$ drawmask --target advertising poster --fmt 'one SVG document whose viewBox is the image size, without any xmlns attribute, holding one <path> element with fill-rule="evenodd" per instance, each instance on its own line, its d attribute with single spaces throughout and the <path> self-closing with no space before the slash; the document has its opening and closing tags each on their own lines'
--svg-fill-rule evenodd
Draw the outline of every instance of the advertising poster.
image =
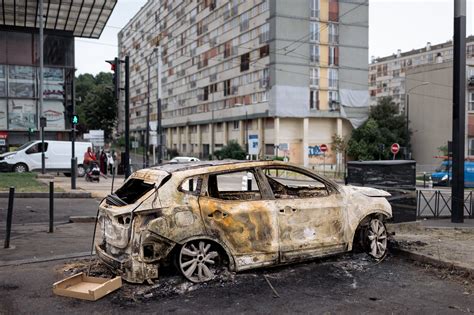
<svg viewBox="0 0 474 315">
<path fill-rule="evenodd" d="M 64 92 L 63 85 L 61 84 L 52 84 L 48 82 L 45 82 L 43 89 L 43 97 L 47 99 L 58 99 L 62 100 L 63 98 Z"/>
<path fill-rule="evenodd" d="M 47 126 L 45 130 L 65 130 L 64 104 L 60 101 L 55 101 L 45 100 L 43 103 L 43 114 L 47 121 Z"/>
<path fill-rule="evenodd" d="M 0 129 L 5 130 L 7 129 L 7 103 L 6 99 L 0 99 Z"/>
<path fill-rule="evenodd" d="M 33 98 L 35 95 L 35 70 L 33 67 L 25 66 L 9 66 L 9 78 L 8 82 L 9 88 L 9 97 L 18 97 Z"/>
<path fill-rule="evenodd" d="M 62 83 L 64 80 L 63 73 L 63 69 L 59 68 L 51 68 L 46 67 L 44 70 L 43 75 L 44 73 L 44 80 L 48 82 L 55 82 Z"/>
<path fill-rule="evenodd" d="M 9 127 L 10 130 L 26 130 L 29 128 L 37 128 L 36 119 L 36 103 L 34 100 L 16 99 L 10 99 L 8 105 L 8 109 L 9 113 L 8 117 Z"/>
<path fill-rule="evenodd" d="M 5 67 L 4 65 L 0 65 L 0 97 L 5 97 L 6 95 L 6 80 L 5 71 Z"/>
</svg>

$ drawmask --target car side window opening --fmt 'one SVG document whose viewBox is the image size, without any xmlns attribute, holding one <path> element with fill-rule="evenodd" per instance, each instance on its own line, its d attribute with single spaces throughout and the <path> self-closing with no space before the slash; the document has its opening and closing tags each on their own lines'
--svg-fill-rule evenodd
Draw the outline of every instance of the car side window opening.
<svg viewBox="0 0 474 315">
<path fill-rule="evenodd" d="M 202 177 L 200 176 L 196 176 L 194 177 L 188 178 L 183 181 L 179 187 L 179 190 L 182 192 L 189 193 L 195 195 L 199 195 L 200 193 L 202 181 Z"/>
<path fill-rule="evenodd" d="M 221 174 L 210 174 L 208 178 L 208 185 L 207 194 L 211 197 L 226 200 L 258 200 L 262 199 L 262 195 L 253 171 L 246 170 L 244 171 L 240 171 Z"/>
<path fill-rule="evenodd" d="M 265 177 L 266 176 L 270 186 L 276 199 L 308 198 L 323 197 L 330 195 L 327 187 L 324 183 L 317 179 L 303 173 L 292 170 L 275 168 L 268 168 L 264 170 Z"/>
<path fill-rule="evenodd" d="M 28 154 L 32 154 L 39 153 L 43 152 L 42 147 L 43 149 L 42 143 L 36 143 L 36 144 L 27 149 L 25 153 Z M 45 148 L 44 152 L 46 152 L 48 148 L 48 143 L 45 142 L 44 144 L 44 148 Z"/>
</svg>

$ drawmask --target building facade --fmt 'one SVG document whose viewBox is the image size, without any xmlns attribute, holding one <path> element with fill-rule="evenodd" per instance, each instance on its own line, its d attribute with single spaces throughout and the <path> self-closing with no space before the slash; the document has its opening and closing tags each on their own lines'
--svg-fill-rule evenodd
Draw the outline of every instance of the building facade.
<svg viewBox="0 0 474 315">
<path fill-rule="evenodd" d="M 44 31 L 43 42 L 43 88 L 40 92 L 40 52 L 39 19 L 40 1 L 32 0 L 17 1 L 13 0 L 0 0 L 0 153 L 22 145 L 29 140 L 36 140 L 40 138 L 40 117 L 46 117 L 45 139 L 68 140 L 71 128 L 67 115 L 68 109 L 72 115 L 74 73 L 74 37 L 99 38 L 117 0 L 70 0 L 67 4 L 60 1 L 43 0 Z M 41 93 L 43 97 L 42 109 L 40 103 Z"/>
<path fill-rule="evenodd" d="M 161 81 L 162 117 L 166 149 L 176 149 L 181 155 L 192 155 L 206 158 L 231 141 L 236 140 L 250 153 L 261 158 L 268 156 L 288 156 L 291 162 L 307 165 L 322 163 L 321 143 L 330 146 L 334 135 L 345 137 L 367 117 L 369 99 L 367 79 L 368 71 L 368 1 L 306 0 L 289 1 L 279 0 L 240 0 L 168 1 L 149 1 L 119 33 L 119 57 L 130 56 L 130 129 L 133 136 L 144 141 L 147 113 L 154 123 L 157 118 L 158 77 Z M 120 102 L 119 132 L 124 130 L 123 93 Z M 330 164 L 341 158 L 329 151 L 325 157 Z"/>
<path fill-rule="evenodd" d="M 448 62 L 433 64 L 428 64 L 408 69 L 406 73 L 407 90 L 416 88 L 416 93 L 410 93 L 409 104 L 409 112 L 410 128 L 412 132 L 411 140 L 413 157 L 417 162 L 418 171 L 431 171 L 440 165 L 442 158 L 436 158 L 442 154 L 438 148 L 442 146 L 447 146 L 447 142 L 452 140 L 452 96 L 453 62 Z M 465 141 L 465 155 L 474 155 L 474 60 L 470 58 L 467 62 L 466 75 L 466 118 Z M 430 82 L 420 87 L 420 82 Z"/>
<path fill-rule="evenodd" d="M 369 70 L 369 87 L 371 99 L 370 105 L 375 106 L 380 98 L 389 96 L 393 98 L 394 102 L 399 105 L 400 112 L 405 111 L 405 102 L 407 87 L 409 84 L 413 87 L 422 82 L 412 82 L 408 83 L 406 80 L 406 72 L 410 69 L 419 66 L 453 61 L 453 47 L 452 40 L 444 43 L 433 45 L 429 42 L 422 48 L 404 52 L 398 50 L 396 54 L 389 56 L 378 58 L 372 57 Z M 474 36 L 469 36 L 466 40 L 466 56 L 467 60 L 474 60 Z M 412 95 L 418 92 L 413 91 Z"/>
</svg>

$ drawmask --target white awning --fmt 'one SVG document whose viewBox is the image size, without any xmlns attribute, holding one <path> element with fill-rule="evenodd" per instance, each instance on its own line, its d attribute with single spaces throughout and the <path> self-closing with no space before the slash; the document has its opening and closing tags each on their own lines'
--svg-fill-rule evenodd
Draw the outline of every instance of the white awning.
<svg viewBox="0 0 474 315">
<path fill-rule="evenodd" d="M 118 0 L 43 0 L 44 24 L 44 29 L 48 30 L 71 31 L 75 37 L 99 38 Z M 7 26 L 37 28 L 39 27 L 39 0 L 0 0 L 0 26 Z"/>
</svg>

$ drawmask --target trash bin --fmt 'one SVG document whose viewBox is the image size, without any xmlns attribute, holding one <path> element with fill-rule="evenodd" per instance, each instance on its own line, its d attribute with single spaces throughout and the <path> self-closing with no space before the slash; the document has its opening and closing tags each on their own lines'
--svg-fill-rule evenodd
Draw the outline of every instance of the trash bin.
<svg viewBox="0 0 474 315">
<path fill-rule="evenodd" d="M 416 210 L 417 206 L 416 193 L 416 161 L 412 160 L 381 160 L 377 161 L 352 161 L 347 163 L 347 174 L 346 183 L 350 185 L 371 187 L 385 190 L 393 195 L 387 198 L 392 207 L 393 215 L 393 222 L 403 222 L 416 221 Z"/>
</svg>

